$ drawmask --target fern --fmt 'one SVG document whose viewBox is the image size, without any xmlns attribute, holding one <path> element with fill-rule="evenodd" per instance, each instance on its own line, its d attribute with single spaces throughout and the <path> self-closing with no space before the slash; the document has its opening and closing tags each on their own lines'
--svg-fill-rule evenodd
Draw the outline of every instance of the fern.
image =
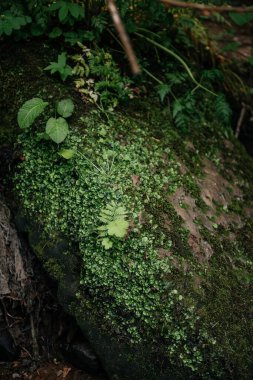
<svg viewBox="0 0 253 380">
<path fill-rule="evenodd" d="M 216 115 L 221 122 L 225 124 L 229 124 L 231 120 L 232 111 L 224 95 L 225 94 L 218 94 L 215 101 L 215 109 Z"/>
<path fill-rule="evenodd" d="M 102 210 L 100 214 L 99 219 L 103 224 L 98 228 L 100 238 L 102 238 L 101 242 L 105 249 L 111 248 L 113 243 L 109 237 L 123 238 L 126 235 L 129 225 L 128 221 L 126 220 L 127 212 L 124 206 L 119 206 L 116 202 L 112 201 L 111 203 L 106 205 L 106 207 Z"/>
<path fill-rule="evenodd" d="M 192 116 L 194 116 L 196 112 L 196 101 L 194 95 L 190 92 L 186 92 L 182 97 L 175 100 L 172 105 L 172 116 L 176 127 L 182 131 L 186 131 L 188 128 L 188 126 Z"/>
<path fill-rule="evenodd" d="M 209 70 L 203 70 L 202 75 L 202 79 L 213 82 L 217 81 L 222 82 L 224 79 L 224 74 L 218 69 L 214 69 L 216 68 Z"/>
</svg>

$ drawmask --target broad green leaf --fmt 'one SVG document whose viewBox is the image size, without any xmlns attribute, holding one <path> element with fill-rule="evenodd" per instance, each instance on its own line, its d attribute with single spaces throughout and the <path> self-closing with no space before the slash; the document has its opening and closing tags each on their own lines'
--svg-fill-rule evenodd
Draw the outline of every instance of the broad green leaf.
<svg viewBox="0 0 253 380">
<path fill-rule="evenodd" d="M 108 231 L 108 235 L 113 236 L 120 238 L 124 237 L 126 234 L 129 224 L 126 220 L 122 219 L 118 219 L 111 221 L 107 226 Z"/>
<path fill-rule="evenodd" d="M 57 111 L 62 117 L 66 118 L 71 116 L 73 112 L 74 108 L 74 105 L 72 100 L 70 99 L 64 99 L 60 101 L 57 106 Z"/>
<path fill-rule="evenodd" d="M 59 119 L 54 118 L 50 118 L 47 123 L 46 126 L 46 132 L 53 141 L 58 144 L 65 140 L 65 139 L 69 132 L 68 124 L 66 120 L 63 118 L 57 118 Z"/>
<path fill-rule="evenodd" d="M 33 98 L 24 103 L 22 107 L 20 109 L 18 113 L 18 117 L 17 118 L 19 127 L 23 129 L 26 129 L 30 127 L 38 116 L 43 112 L 45 108 L 48 104 L 48 102 L 44 102 L 42 99 L 38 98 Z"/>
<path fill-rule="evenodd" d="M 251 56 L 252 57 L 249 57 L 248 61 L 253 67 L 253 56 Z"/>
<path fill-rule="evenodd" d="M 66 159 L 70 159 L 75 156 L 76 152 L 75 150 L 69 149 L 63 149 L 57 153 L 62 157 Z"/>
<path fill-rule="evenodd" d="M 112 242 L 109 238 L 105 238 L 103 239 L 102 240 L 102 246 L 107 250 L 111 248 L 112 248 L 113 244 Z"/>
</svg>

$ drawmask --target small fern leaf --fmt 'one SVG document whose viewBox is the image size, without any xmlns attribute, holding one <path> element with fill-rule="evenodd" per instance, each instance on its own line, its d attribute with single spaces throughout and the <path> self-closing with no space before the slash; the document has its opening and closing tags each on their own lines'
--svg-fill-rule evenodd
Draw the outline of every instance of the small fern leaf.
<svg viewBox="0 0 253 380">
<path fill-rule="evenodd" d="M 229 124 L 231 119 L 232 112 L 230 107 L 224 95 L 225 94 L 219 94 L 216 99 L 215 104 L 215 108 L 216 114 L 219 119 L 222 123 Z"/>
<path fill-rule="evenodd" d="M 38 116 L 43 112 L 45 108 L 48 104 L 48 102 L 44 102 L 42 99 L 38 98 L 33 98 L 24 103 L 20 110 L 19 110 L 17 119 L 19 127 L 22 129 L 26 129 L 30 127 Z"/>
<path fill-rule="evenodd" d="M 129 224 L 126 220 L 122 219 L 116 219 L 108 223 L 107 227 L 108 231 L 108 235 L 113 236 L 120 238 L 123 238 L 126 234 Z"/>
</svg>

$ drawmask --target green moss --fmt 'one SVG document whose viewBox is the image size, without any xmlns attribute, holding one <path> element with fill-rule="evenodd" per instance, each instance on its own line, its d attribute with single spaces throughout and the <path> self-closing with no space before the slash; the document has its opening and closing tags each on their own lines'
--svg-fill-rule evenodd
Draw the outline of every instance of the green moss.
<svg viewBox="0 0 253 380">
<path fill-rule="evenodd" d="M 50 276 L 56 280 L 60 281 L 64 276 L 64 272 L 61 266 L 55 259 L 52 258 L 47 260 L 46 261 L 44 264 L 45 269 L 46 269 Z"/>
<path fill-rule="evenodd" d="M 200 376 L 208 378 L 222 377 L 231 371 L 237 375 L 249 371 L 251 342 L 247 334 L 240 334 L 241 329 L 251 329 L 253 325 L 244 318 L 249 315 L 252 264 L 245 239 L 229 242 L 229 232 L 217 226 L 215 235 L 203 227 L 199 220 L 202 237 L 212 246 L 214 253 L 207 268 L 200 266 L 188 244 L 189 232 L 167 198 L 180 186 L 195 198 L 197 207 L 204 213 L 208 208 L 201 198 L 200 189 L 196 183 L 196 177 L 202 178 L 201 164 L 192 175 L 193 168 L 183 175 L 173 147 L 178 137 L 166 127 L 166 133 L 155 124 L 153 133 L 151 121 L 147 124 L 138 118 L 116 114 L 106 124 L 96 112 L 82 117 L 82 133 L 74 129 L 63 146 L 81 152 L 72 160 L 65 160 L 58 155 L 58 148 L 50 142 L 37 143 L 32 133 L 25 133 L 20 139 L 26 160 L 20 165 L 16 178 L 16 190 L 28 214 L 42 221 L 44 233 L 56 238 L 62 236 L 76 243 L 81 255 L 81 269 L 77 303 L 74 307 L 76 313 L 86 314 L 117 339 L 136 347 L 149 344 L 157 358 L 166 357 L 171 366 L 176 366 L 191 378 L 197 371 Z M 98 233 L 100 213 L 113 201 L 127 210 L 127 217 L 130 227 L 124 239 L 110 236 L 113 248 L 105 250 Z M 60 280 L 62 273 L 57 261 L 48 260 L 46 265 L 50 273 Z M 241 212 L 233 201 L 228 212 Z M 222 213 L 220 205 L 216 203 L 217 215 Z M 181 157 L 190 157 L 182 151 Z M 200 285 L 195 286 L 198 278 Z M 240 303 L 240 312 L 236 309 Z M 237 350 L 237 341 L 241 351 Z M 156 352 L 157 344 L 161 348 Z"/>
</svg>

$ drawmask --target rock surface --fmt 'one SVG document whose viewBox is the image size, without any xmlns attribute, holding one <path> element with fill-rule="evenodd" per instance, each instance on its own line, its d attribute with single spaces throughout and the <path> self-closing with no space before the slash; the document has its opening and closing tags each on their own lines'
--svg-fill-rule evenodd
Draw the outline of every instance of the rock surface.
<svg viewBox="0 0 253 380">
<path fill-rule="evenodd" d="M 48 272 L 58 283 L 58 298 L 66 310 L 75 317 L 83 333 L 97 354 L 110 379 L 127 380 L 212 379 L 252 379 L 253 297 L 253 239 L 252 234 L 253 186 L 253 161 L 232 137 L 230 142 L 224 136 L 228 134 L 213 118 L 212 103 L 204 98 L 205 108 L 196 115 L 196 122 L 187 138 L 174 129 L 167 114 L 154 105 L 140 103 L 123 113 L 115 113 L 108 122 L 95 112 L 84 113 L 77 101 L 77 116 L 72 121 L 72 132 L 62 147 L 80 152 L 73 160 L 63 160 L 53 143 L 37 141 L 34 132 L 21 136 L 22 161 L 15 176 L 15 193 L 19 208 L 18 223 L 29 236 L 30 244 Z M 55 100 L 62 96 L 56 90 Z M 44 100 L 49 100 L 45 91 Z"/>
</svg>

